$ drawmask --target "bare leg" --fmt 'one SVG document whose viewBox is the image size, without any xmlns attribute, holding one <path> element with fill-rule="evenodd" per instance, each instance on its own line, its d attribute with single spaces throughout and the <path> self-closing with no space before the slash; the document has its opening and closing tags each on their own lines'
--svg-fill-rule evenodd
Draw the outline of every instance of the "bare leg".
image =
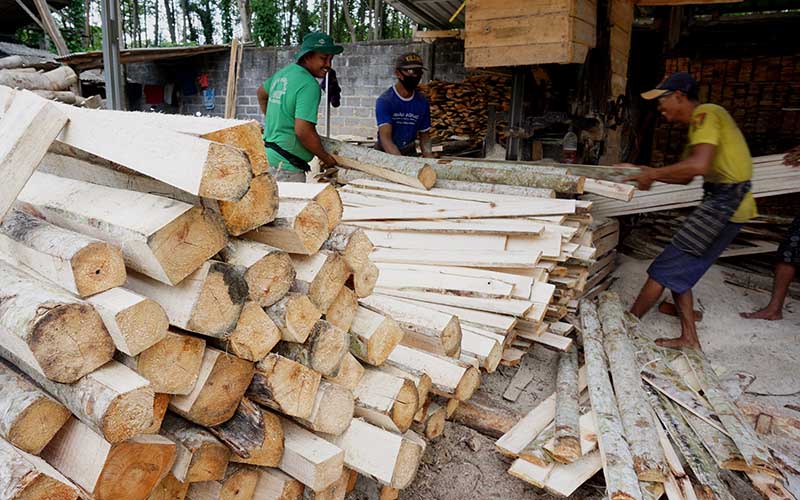
<svg viewBox="0 0 800 500">
<path fill-rule="evenodd" d="M 748 319 L 782 320 L 782 310 L 789 287 L 796 273 L 796 266 L 792 264 L 783 262 L 779 262 L 775 268 L 775 275 L 773 289 L 771 299 L 767 306 L 757 311 L 750 313 L 740 313 L 741 317 Z"/>
<path fill-rule="evenodd" d="M 680 317 L 680 314 L 676 305 L 673 303 L 668 302 L 665 300 L 661 302 L 658 308 L 658 311 L 664 314 L 676 317 Z M 694 316 L 696 321 L 698 322 L 702 321 L 703 313 L 697 310 L 694 310 Z"/>
<path fill-rule="evenodd" d="M 693 304 L 693 297 L 691 289 L 681 294 L 677 294 L 673 292 L 673 299 L 680 315 L 681 329 L 681 336 L 675 339 L 657 339 L 656 344 L 662 347 L 675 348 L 691 347 L 701 350 L 701 346 L 696 331 Z"/>
<path fill-rule="evenodd" d="M 642 318 L 652 307 L 658 300 L 663 292 L 664 288 L 663 286 L 651 278 L 649 278 L 643 286 L 636 300 L 629 311 L 638 318 Z"/>
</svg>

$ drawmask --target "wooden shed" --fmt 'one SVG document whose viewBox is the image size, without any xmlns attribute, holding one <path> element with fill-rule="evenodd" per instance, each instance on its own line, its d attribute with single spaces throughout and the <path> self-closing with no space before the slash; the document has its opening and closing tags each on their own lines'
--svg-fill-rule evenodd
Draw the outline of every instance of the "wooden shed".
<svg viewBox="0 0 800 500">
<path fill-rule="evenodd" d="M 597 0 L 467 0 L 465 34 L 465 64 L 466 68 L 509 66 L 560 63 L 583 63 L 590 48 L 595 46 L 596 36 Z"/>
</svg>

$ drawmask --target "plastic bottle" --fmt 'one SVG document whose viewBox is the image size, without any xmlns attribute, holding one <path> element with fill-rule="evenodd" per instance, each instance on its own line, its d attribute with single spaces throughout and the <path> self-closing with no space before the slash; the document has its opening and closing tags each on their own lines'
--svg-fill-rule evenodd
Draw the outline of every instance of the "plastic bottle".
<svg viewBox="0 0 800 500">
<path fill-rule="evenodd" d="M 564 137 L 562 143 L 562 163 L 571 164 L 576 164 L 578 144 L 578 137 L 577 135 L 571 128 Z"/>
</svg>

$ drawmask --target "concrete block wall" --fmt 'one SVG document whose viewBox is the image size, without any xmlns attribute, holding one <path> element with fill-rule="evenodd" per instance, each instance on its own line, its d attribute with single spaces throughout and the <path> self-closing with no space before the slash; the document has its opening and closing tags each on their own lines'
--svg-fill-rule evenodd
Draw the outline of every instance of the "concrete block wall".
<svg viewBox="0 0 800 500">
<path fill-rule="evenodd" d="M 344 53 L 336 57 L 333 63 L 342 91 L 340 108 L 331 108 L 331 134 L 344 134 L 364 136 L 374 136 L 376 132 L 374 109 L 375 99 L 394 83 L 393 62 L 400 54 L 413 51 L 421 54 L 429 71 L 425 75 L 424 80 L 435 78 L 451 81 L 461 81 L 466 75 L 463 64 L 463 42 L 446 40 L 431 44 L 406 40 L 375 41 L 346 45 Z M 264 121 L 256 97 L 257 88 L 271 75 L 280 68 L 294 61 L 295 48 L 247 48 L 244 53 L 238 87 L 237 118 Z M 205 73 L 209 78 L 209 87 L 215 89 L 215 110 L 205 110 L 202 94 L 181 98 L 180 113 L 220 116 L 224 113 L 224 97 L 227 80 L 229 53 L 222 52 L 196 57 L 180 63 L 183 68 L 191 66 L 198 74 Z M 325 129 L 325 96 L 323 92 L 318 121 L 318 130 L 322 133 Z"/>
</svg>

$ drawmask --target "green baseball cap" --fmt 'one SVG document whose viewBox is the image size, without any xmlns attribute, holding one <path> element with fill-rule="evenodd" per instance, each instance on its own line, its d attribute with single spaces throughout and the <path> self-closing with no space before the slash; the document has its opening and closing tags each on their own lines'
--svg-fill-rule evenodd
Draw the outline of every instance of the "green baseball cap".
<svg viewBox="0 0 800 500">
<path fill-rule="evenodd" d="M 320 52 L 324 54 L 330 54 L 334 55 L 343 53 L 344 47 L 335 44 L 331 36 L 322 32 L 311 32 L 304 37 L 299 50 L 296 55 L 296 60 L 298 61 L 306 54 L 310 52 Z"/>
</svg>

